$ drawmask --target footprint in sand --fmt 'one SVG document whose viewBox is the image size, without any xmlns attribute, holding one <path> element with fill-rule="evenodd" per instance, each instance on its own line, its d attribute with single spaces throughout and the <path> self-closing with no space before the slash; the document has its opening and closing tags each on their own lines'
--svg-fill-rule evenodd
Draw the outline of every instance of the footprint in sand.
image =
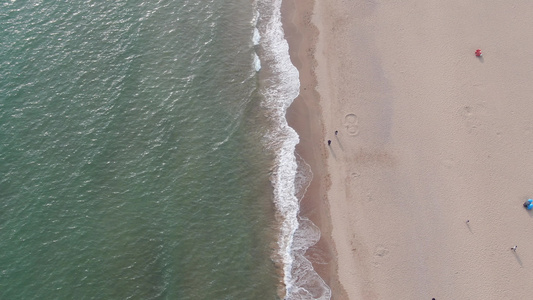
<svg viewBox="0 0 533 300">
<path fill-rule="evenodd" d="M 461 113 L 462 117 L 468 129 L 468 132 L 471 133 L 478 129 L 483 128 L 483 123 L 489 115 L 486 110 L 484 103 L 477 103 L 472 106 L 467 105 L 461 108 Z"/>
<path fill-rule="evenodd" d="M 358 118 L 355 114 L 347 114 L 344 119 L 344 125 L 349 135 L 355 136 L 359 133 Z"/>
<path fill-rule="evenodd" d="M 367 193 L 366 196 L 367 203 L 368 202 L 372 202 L 374 199 L 371 193 Z"/>
<path fill-rule="evenodd" d="M 471 117 L 473 113 L 473 108 L 470 106 L 465 106 L 463 109 L 463 113 L 465 117 Z"/>
<path fill-rule="evenodd" d="M 389 250 L 385 247 L 383 245 L 379 245 L 376 248 L 375 252 L 374 250 L 374 256 L 379 257 L 384 257 L 388 255 L 389 254 Z"/>
</svg>

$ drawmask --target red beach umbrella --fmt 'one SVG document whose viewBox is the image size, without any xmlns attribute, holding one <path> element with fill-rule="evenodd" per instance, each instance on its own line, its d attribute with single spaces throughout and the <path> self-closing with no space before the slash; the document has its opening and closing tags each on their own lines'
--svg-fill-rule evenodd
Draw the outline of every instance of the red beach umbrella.
<svg viewBox="0 0 533 300">
<path fill-rule="evenodd" d="M 475 52 L 475 54 L 477 57 L 481 57 L 482 55 L 482 53 L 480 49 L 477 49 Z"/>
</svg>

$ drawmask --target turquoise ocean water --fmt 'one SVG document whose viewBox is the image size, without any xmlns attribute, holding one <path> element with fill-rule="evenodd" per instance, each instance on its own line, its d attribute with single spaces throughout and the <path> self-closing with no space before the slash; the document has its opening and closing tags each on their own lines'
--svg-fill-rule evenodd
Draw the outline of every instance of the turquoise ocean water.
<svg viewBox="0 0 533 300">
<path fill-rule="evenodd" d="M 319 231 L 308 221 L 298 217 L 298 202 L 312 174 L 293 151 L 299 136 L 286 124 L 285 111 L 299 91 L 298 73 L 290 62 L 279 18 L 280 1 L 225 0 L 95 1 L 29 1 L 9 0 L 0 5 L 0 299 L 329 299 L 329 289 L 316 274 L 303 254 L 319 237 Z"/>
</svg>

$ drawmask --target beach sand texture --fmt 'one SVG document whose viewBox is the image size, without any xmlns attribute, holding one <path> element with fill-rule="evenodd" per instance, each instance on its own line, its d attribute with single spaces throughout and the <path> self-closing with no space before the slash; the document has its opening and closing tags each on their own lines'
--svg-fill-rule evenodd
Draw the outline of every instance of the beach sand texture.
<svg viewBox="0 0 533 300">
<path fill-rule="evenodd" d="M 326 191 L 330 220 L 318 222 L 324 235 L 331 236 L 334 244 L 331 275 L 326 281 L 333 287 L 333 299 L 530 299 L 533 292 L 533 214 L 522 207 L 522 203 L 533 195 L 533 58 L 530 54 L 533 44 L 533 6 L 530 1 L 369 1 L 328 0 L 315 2 L 311 21 L 320 33 L 307 35 L 307 41 L 317 40 L 312 59 L 303 59 L 297 67 L 301 70 L 310 64 L 316 76 L 322 125 L 307 130 L 301 138 L 304 143 L 310 139 L 305 134 L 320 135 L 322 156 L 310 156 L 319 161 L 324 156 L 327 168 L 321 175 L 321 185 Z M 480 59 L 473 54 L 478 47 L 484 52 Z M 299 118 L 303 122 L 316 122 L 309 118 Z M 321 200 L 321 195 L 307 196 Z M 300 4 L 312 7 L 307 0 Z M 517 244 L 516 253 L 510 249 Z"/>
</svg>

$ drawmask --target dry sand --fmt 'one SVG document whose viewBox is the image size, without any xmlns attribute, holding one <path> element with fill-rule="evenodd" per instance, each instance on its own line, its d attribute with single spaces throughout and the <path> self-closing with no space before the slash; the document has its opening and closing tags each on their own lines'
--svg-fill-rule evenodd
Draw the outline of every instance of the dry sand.
<svg viewBox="0 0 533 300">
<path fill-rule="evenodd" d="M 297 14 L 292 20 L 310 20 L 313 24 L 295 21 L 296 29 L 287 31 L 293 60 L 303 74 L 302 91 L 306 89 L 289 114 L 304 143 L 312 147 L 306 157 L 315 168 L 315 186 L 306 197 L 309 209 L 302 212 L 315 216 L 330 247 L 322 245 L 328 265 L 319 272 L 332 287 L 334 299 L 519 299 L 531 299 L 533 294 L 533 215 L 522 207 L 522 203 L 533 195 L 533 58 L 533 4 L 529 1 L 439 1 L 415 0 L 393 1 L 333 0 L 313 1 L 294 1 Z M 473 55 L 478 47 L 485 53 L 480 60 Z M 332 139 L 331 148 L 325 143 Z M 517 252 L 510 250 L 517 244 Z"/>
</svg>

